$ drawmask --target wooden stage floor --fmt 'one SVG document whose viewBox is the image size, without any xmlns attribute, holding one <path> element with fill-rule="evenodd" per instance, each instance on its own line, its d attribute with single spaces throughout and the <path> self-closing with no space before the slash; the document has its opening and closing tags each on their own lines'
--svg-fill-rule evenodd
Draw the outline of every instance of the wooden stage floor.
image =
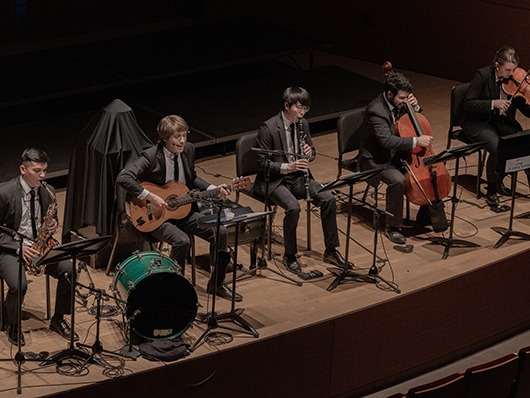
<svg viewBox="0 0 530 398">
<path fill-rule="evenodd" d="M 383 260 L 380 276 L 399 287 L 399 294 L 382 282 L 376 284 L 350 280 L 330 292 L 326 290 L 333 278 L 322 258 L 324 247 L 318 217 L 312 215 L 312 251 L 306 251 L 305 216 L 301 214 L 298 238 L 303 271 L 321 270 L 325 277 L 308 281 L 300 287 L 269 271 L 237 281 L 237 290 L 245 299 L 236 307 L 244 310 L 243 316 L 260 334 L 258 339 L 234 332 L 232 342 L 219 345 L 203 343 L 189 356 L 173 363 L 150 362 L 144 359 L 126 360 L 122 376 L 115 379 L 100 366 L 92 365 L 79 377 L 59 375 L 53 366 L 39 367 L 38 363 L 27 362 L 22 365 L 22 392 L 24 396 L 127 396 L 168 394 L 186 397 L 240 397 L 245 396 L 274 397 L 341 397 L 362 396 L 442 365 L 530 327 L 529 291 L 526 287 L 530 271 L 526 270 L 530 242 L 512 238 L 498 249 L 492 248 L 500 237 L 491 226 L 509 227 L 509 213 L 495 214 L 487 208 L 484 198 L 477 200 L 471 191 L 476 165 L 476 154 L 460 169 L 466 188 L 459 187 L 458 196 L 470 203 L 458 203 L 454 228 L 456 238 L 478 243 L 479 248 L 452 248 L 448 259 L 442 260 L 443 247 L 432 243 L 428 238 L 444 236 L 429 230 L 419 230 L 410 222 L 405 230 L 414 249 L 411 253 L 400 253 L 385 236 L 379 236 L 376 255 Z M 448 121 L 450 89 L 455 82 L 407 72 L 433 131 L 435 153 L 445 148 Z M 44 278 L 32 278 L 24 308 L 25 352 L 57 352 L 68 347 L 68 342 L 49 330 L 45 321 Z M 349 257 L 358 272 L 366 273 L 372 264 L 374 241 L 371 210 L 354 205 Z M 318 155 L 311 168 L 317 181 L 331 181 L 337 174 L 337 152 L 336 133 L 330 132 L 314 138 Z M 213 184 L 228 182 L 235 174 L 235 156 L 229 155 L 200 161 L 197 168 L 199 174 Z M 120 315 L 102 320 L 100 339 L 105 350 L 115 351 L 123 347 L 124 342 L 119 325 Z M 82 340 L 91 346 L 95 339 L 95 318 L 78 302 L 75 327 Z M 0 393 L 5 397 L 16 395 L 17 368 L 11 361 L 0 362 Z M 337 57 L 335 63 L 375 79 L 380 72 L 378 66 Z M 196 289 L 203 313 L 210 307 L 205 290 L 208 274 L 199 268 Z M 113 278 L 100 270 L 88 269 L 96 287 L 108 290 Z M 282 273 L 283 245 L 274 242 L 273 257 L 268 266 Z M 204 324 L 195 322 L 183 335 L 184 341 L 192 343 L 204 332 Z M 17 350 L 0 334 L 0 359 L 11 359 Z M 530 200 L 524 196 L 517 198 L 515 215 L 530 210 Z M 250 261 L 248 244 L 239 247 L 239 261 L 246 270 Z M 530 220 L 514 220 L 513 230 L 530 233 Z M 230 302 L 221 299 L 216 302 L 216 312 L 230 312 Z M 347 215 L 342 211 L 337 219 L 341 232 L 347 231 Z M 281 209 L 276 216 L 274 234 L 281 240 Z M 241 203 L 261 212 L 261 205 L 243 196 Z M 529 190 L 521 172 L 518 193 L 528 194 Z M 206 243 L 197 241 L 198 255 L 207 253 Z M 356 197 L 360 197 L 365 188 L 362 183 L 355 186 Z M 60 211 L 66 192 L 59 191 Z M 80 278 L 81 283 L 90 283 L 84 271 Z M 88 308 L 96 305 L 92 295 L 88 300 Z M 341 233 L 341 251 L 345 246 L 345 234 Z M 417 207 L 412 204 L 411 216 L 414 220 Z M 380 194 L 379 204 L 384 207 L 384 195 Z M 450 215 L 450 201 L 445 210 Z"/>
</svg>

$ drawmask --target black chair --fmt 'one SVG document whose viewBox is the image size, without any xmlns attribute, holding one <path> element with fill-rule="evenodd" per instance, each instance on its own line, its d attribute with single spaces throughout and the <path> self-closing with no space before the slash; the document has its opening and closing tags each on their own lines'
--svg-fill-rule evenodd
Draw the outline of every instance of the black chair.
<svg viewBox="0 0 530 398">
<path fill-rule="evenodd" d="M 239 138 L 236 143 L 236 170 L 237 176 L 249 176 L 258 174 L 257 153 L 251 149 L 256 146 L 257 133 L 250 133 Z M 310 202 L 307 202 L 306 210 L 307 214 L 307 250 L 311 250 L 311 206 Z M 262 203 L 265 203 L 265 198 L 254 191 L 254 183 L 250 183 L 252 185 L 240 191 L 248 196 Z M 267 235 L 268 249 L 268 259 L 271 260 L 271 237 L 273 214 L 271 214 L 268 219 Z M 277 207 L 269 198 L 269 205 L 267 210 L 271 210 L 273 206 Z M 239 190 L 236 194 L 236 202 L 239 203 Z"/>
<path fill-rule="evenodd" d="M 427 384 L 411 388 L 406 395 L 407 398 L 444 398 L 448 397 L 455 398 L 462 398 L 464 393 L 464 373 L 456 373 L 451 375 Z"/>
<path fill-rule="evenodd" d="M 453 87 L 451 93 L 450 118 L 450 124 L 448 134 L 447 149 L 451 148 L 452 140 L 456 140 L 465 144 L 469 144 L 473 143 L 465 134 L 459 124 L 465 112 L 463 108 L 463 103 L 466 92 L 470 84 L 468 83 L 463 83 Z M 476 186 L 476 197 L 478 200 L 481 196 L 480 184 L 487 152 L 485 150 L 477 151 L 478 157 L 477 175 Z"/>
<path fill-rule="evenodd" d="M 465 398 L 493 398 L 508 397 L 513 387 L 518 367 L 519 357 L 514 354 L 510 354 L 493 361 L 467 369 L 464 376 L 465 382 Z"/>
<path fill-rule="evenodd" d="M 352 158 L 344 159 L 344 154 L 356 151 L 360 149 L 361 134 L 360 134 L 363 124 L 365 108 L 358 108 L 343 114 L 342 113 L 337 122 L 337 133 L 338 155 L 338 172 L 337 177 L 341 177 L 343 169 L 353 172 L 357 171 L 358 154 Z"/>
</svg>

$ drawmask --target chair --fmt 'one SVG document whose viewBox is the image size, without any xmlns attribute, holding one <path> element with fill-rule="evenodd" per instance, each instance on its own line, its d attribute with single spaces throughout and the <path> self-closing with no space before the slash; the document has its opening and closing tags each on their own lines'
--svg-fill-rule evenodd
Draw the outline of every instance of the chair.
<svg viewBox="0 0 530 398">
<path fill-rule="evenodd" d="M 245 176 L 256 175 L 258 172 L 257 153 L 250 148 L 256 147 L 256 143 L 257 133 L 250 133 L 239 138 L 236 143 L 236 170 L 237 176 Z M 307 202 L 306 210 L 307 214 L 307 251 L 311 250 L 311 213 L 310 202 Z M 265 198 L 254 191 L 254 182 L 250 186 L 242 190 L 243 193 L 256 200 L 262 203 L 265 203 Z M 268 245 L 268 260 L 271 260 L 271 247 L 272 215 L 270 215 L 268 219 L 267 237 Z M 272 205 L 277 206 L 269 199 L 269 206 L 268 210 L 271 210 Z M 239 203 L 239 191 L 236 194 L 236 202 Z"/>
<path fill-rule="evenodd" d="M 4 282 L 4 278 L 0 276 L 0 331 L 6 330 L 5 308 L 5 295 Z M 49 320 L 51 318 L 50 289 L 50 275 L 45 275 L 46 297 L 46 320 Z"/>
<path fill-rule="evenodd" d="M 451 375 L 427 384 L 411 388 L 406 395 L 407 398 L 446 398 L 444 397 L 458 398 L 463 397 L 464 391 L 464 373 L 456 373 Z"/>
<path fill-rule="evenodd" d="M 519 365 L 517 371 L 515 383 L 509 398 L 525 398 L 530 397 L 530 346 L 528 346 L 519 350 L 518 357 L 519 355 Z"/>
<path fill-rule="evenodd" d="M 338 172 L 337 177 L 342 176 L 342 170 L 345 169 L 353 172 L 357 170 L 358 153 L 355 157 L 347 159 L 343 158 L 344 154 L 359 150 L 361 139 L 360 133 L 363 125 L 365 110 L 365 108 L 358 108 L 356 109 L 345 113 L 340 116 L 337 122 L 337 126 L 338 160 Z"/>
<path fill-rule="evenodd" d="M 453 87 L 451 93 L 450 118 L 450 124 L 448 132 L 448 136 L 447 149 L 451 148 L 452 140 L 457 140 L 462 142 L 465 144 L 469 144 L 473 143 L 465 134 L 459 125 L 460 121 L 464 115 L 463 102 L 466 92 L 470 84 L 465 82 L 464 84 L 460 84 Z M 484 149 L 477 152 L 478 156 L 478 163 L 476 187 L 476 198 L 478 199 L 481 197 L 480 184 L 486 157 L 486 152 Z"/>
<path fill-rule="evenodd" d="M 513 387 L 518 365 L 519 357 L 514 354 L 510 354 L 493 361 L 467 369 L 464 376 L 465 382 L 465 398 L 497 398 L 508 397 Z"/>
</svg>

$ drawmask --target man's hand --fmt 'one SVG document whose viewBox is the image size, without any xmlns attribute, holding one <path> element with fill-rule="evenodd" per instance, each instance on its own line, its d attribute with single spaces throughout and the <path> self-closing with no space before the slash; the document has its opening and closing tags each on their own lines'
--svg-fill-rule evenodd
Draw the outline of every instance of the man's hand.
<svg viewBox="0 0 530 398">
<path fill-rule="evenodd" d="M 312 151 L 311 147 L 307 144 L 306 143 L 303 149 L 303 151 L 306 156 L 310 156 L 312 155 Z"/>
<path fill-rule="evenodd" d="M 423 135 L 418 137 L 418 145 L 420 145 L 422 147 L 426 147 L 430 146 L 433 139 L 433 137 L 429 135 Z"/>
<path fill-rule="evenodd" d="M 510 106 L 511 105 L 511 101 L 509 100 L 497 99 L 493 101 L 493 104 L 494 108 L 498 109 L 504 112 L 506 112 Z"/>
<path fill-rule="evenodd" d="M 22 244 L 22 254 L 23 258 L 26 263 L 31 263 L 33 259 L 34 258 L 41 255 L 38 251 L 30 246 L 28 246 L 24 244 L 23 246 Z"/>
<path fill-rule="evenodd" d="M 167 208 L 168 206 L 166 202 L 161 198 L 157 195 L 150 192 L 145 199 L 152 203 L 155 207 Z"/>
<path fill-rule="evenodd" d="M 218 197 L 222 198 L 227 196 L 230 195 L 231 191 L 229 190 L 227 185 L 226 184 L 222 184 L 218 186 L 215 188 L 220 188 L 220 191 Z"/>
<path fill-rule="evenodd" d="M 297 159 L 296 161 L 292 162 L 287 165 L 287 170 L 289 173 L 297 171 L 304 171 L 308 169 L 309 163 L 307 159 Z"/>
<path fill-rule="evenodd" d="M 418 107 L 419 107 L 417 98 L 411 93 L 410 93 L 407 98 L 407 102 L 410 103 L 410 104 L 416 111 Z"/>
<path fill-rule="evenodd" d="M 51 235 L 55 234 L 57 231 L 59 227 L 58 221 L 56 219 L 52 219 L 48 226 L 48 233 Z"/>
</svg>

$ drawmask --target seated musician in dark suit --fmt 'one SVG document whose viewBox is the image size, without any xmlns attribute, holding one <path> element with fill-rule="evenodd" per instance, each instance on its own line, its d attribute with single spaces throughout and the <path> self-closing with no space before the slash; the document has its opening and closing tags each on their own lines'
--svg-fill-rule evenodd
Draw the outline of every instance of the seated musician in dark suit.
<svg viewBox="0 0 530 398">
<path fill-rule="evenodd" d="M 34 148 L 29 148 L 23 151 L 20 168 L 21 175 L 0 185 L 0 225 L 17 232 L 25 236 L 22 247 L 22 256 L 25 263 L 32 264 L 33 259 L 44 255 L 34 246 L 40 235 L 43 242 L 57 231 L 59 226 L 56 213 L 56 207 L 52 206 L 54 190 L 48 185 L 50 192 L 42 186 L 48 167 L 48 156 L 44 151 Z M 1 230 L 0 235 L 0 274 L 6 282 L 9 288 L 6 299 L 8 339 L 14 344 L 18 344 L 18 298 L 19 242 L 6 231 Z M 71 340 L 71 329 L 65 320 L 63 316 L 71 313 L 71 285 L 66 274 L 72 274 L 72 261 L 64 260 L 57 263 L 46 265 L 45 273 L 57 279 L 57 285 L 55 311 L 50 324 L 50 329 L 58 333 L 67 340 Z M 22 299 L 26 293 L 28 285 L 25 271 L 22 275 Z M 21 333 L 20 345 L 25 345 L 24 338 Z M 79 340 L 78 336 L 74 333 L 74 341 Z M 34 268 L 34 274 L 38 274 L 38 270 Z"/>
<path fill-rule="evenodd" d="M 217 187 L 209 184 L 197 175 L 194 168 L 195 158 L 195 147 L 187 141 L 189 127 L 182 117 L 174 115 L 164 117 L 159 123 L 157 129 L 160 140 L 158 144 L 144 151 L 138 159 L 119 173 L 116 181 L 127 190 L 131 195 L 140 199 L 145 199 L 154 206 L 167 208 L 168 204 L 159 196 L 145 189 L 140 183 L 145 182 L 150 182 L 160 186 L 174 180 L 185 185 L 191 190 L 196 189 L 202 191 L 216 188 L 220 189 L 219 197 L 225 197 L 230 193 L 225 183 Z M 170 258 L 183 267 L 190 247 L 190 242 L 188 234 L 198 236 L 210 243 L 210 261 L 211 267 L 215 266 L 215 246 L 216 230 L 212 228 L 206 228 L 199 225 L 198 220 L 202 216 L 197 210 L 195 202 L 189 214 L 185 218 L 177 220 L 171 219 L 166 220 L 158 228 L 151 232 L 152 237 L 171 245 Z M 223 284 L 227 267 L 230 260 L 230 253 L 226 251 L 228 231 L 225 227 L 221 225 L 219 233 L 218 244 L 219 251 L 217 280 L 214 280 L 214 273 L 212 268 L 211 276 L 207 286 L 207 292 L 212 293 L 215 285 L 217 295 L 228 300 L 232 300 L 232 291 Z M 236 301 L 242 301 L 242 296 L 236 293 Z"/>
<path fill-rule="evenodd" d="M 460 123 L 466 136 L 473 142 L 487 142 L 488 144 L 485 148 L 489 154 L 486 170 L 487 180 L 487 189 L 486 202 L 493 207 L 498 207 L 500 202 L 498 194 L 511 196 L 511 191 L 505 187 L 502 181 L 505 175 L 498 175 L 496 171 L 499 136 L 504 136 L 523 130 L 516 118 L 517 109 L 527 117 L 530 117 L 530 106 L 526 103 L 524 98 L 518 97 L 512 99 L 501 88 L 502 83 L 510 79 L 518 65 L 519 59 L 513 48 L 505 46 L 498 50 L 492 64 L 478 70 L 465 95 L 464 104 L 465 113 Z M 524 171 L 529 176 L 530 170 L 528 169 Z"/>
<path fill-rule="evenodd" d="M 283 155 L 273 155 L 270 164 L 270 182 L 268 188 L 269 198 L 276 204 L 286 210 L 283 222 L 285 252 L 283 262 L 288 271 L 298 274 L 301 270 L 297 260 L 297 226 L 301 209 L 298 200 L 306 197 L 306 177 L 304 172 L 308 172 L 309 160 Z M 283 93 L 283 110 L 262 124 L 257 137 L 257 146 L 262 149 L 279 150 L 290 153 L 302 153 L 308 156 L 315 156 L 315 151 L 309 130 L 309 124 L 303 117 L 309 110 L 311 100 L 309 94 L 305 89 L 298 87 L 290 87 Z M 321 185 L 308 175 L 309 194 L 315 205 L 321 207 L 321 219 L 324 238 L 326 248 L 323 257 L 324 262 L 334 264 L 340 267 L 344 267 L 345 259 L 336 249 L 339 245 L 339 241 L 336 218 L 336 204 L 334 196 L 329 192 L 317 192 Z M 265 173 L 267 165 L 267 156 L 263 153 L 258 153 L 258 166 L 260 170 L 255 180 L 255 191 L 263 196 L 266 190 Z M 303 131 L 298 127 L 301 120 L 303 127 Z M 306 142 L 301 148 L 301 138 Z"/>
<path fill-rule="evenodd" d="M 395 134 L 394 125 L 401 112 L 405 110 L 406 102 L 410 103 L 416 111 L 420 110 L 417 99 L 412 93 L 413 88 L 408 79 L 400 73 L 395 73 L 388 76 L 385 82 L 384 91 L 367 105 L 361 138 L 359 164 L 360 172 L 377 168 L 384 170 L 383 172 L 369 180 L 370 185 L 377 186 L 381 180 L 387 185 L 386 196 L 386 211 L 392 214 L 392 217 L 387 216 L 386 222 L 387 226 L 387 236 L 393 243 L 402 244 L 406 243 L 406 239 L 400 230 L 403 224 L 403 198 L 407 189 L 406 179 L 401 171 L 402 167 L 398 151 L 410 151 L 418 145 L 426 147 L 431 144 L 433 137 L 429 135 L 424 135 L 417 137 L 400 137 Z"/>
</svg>

